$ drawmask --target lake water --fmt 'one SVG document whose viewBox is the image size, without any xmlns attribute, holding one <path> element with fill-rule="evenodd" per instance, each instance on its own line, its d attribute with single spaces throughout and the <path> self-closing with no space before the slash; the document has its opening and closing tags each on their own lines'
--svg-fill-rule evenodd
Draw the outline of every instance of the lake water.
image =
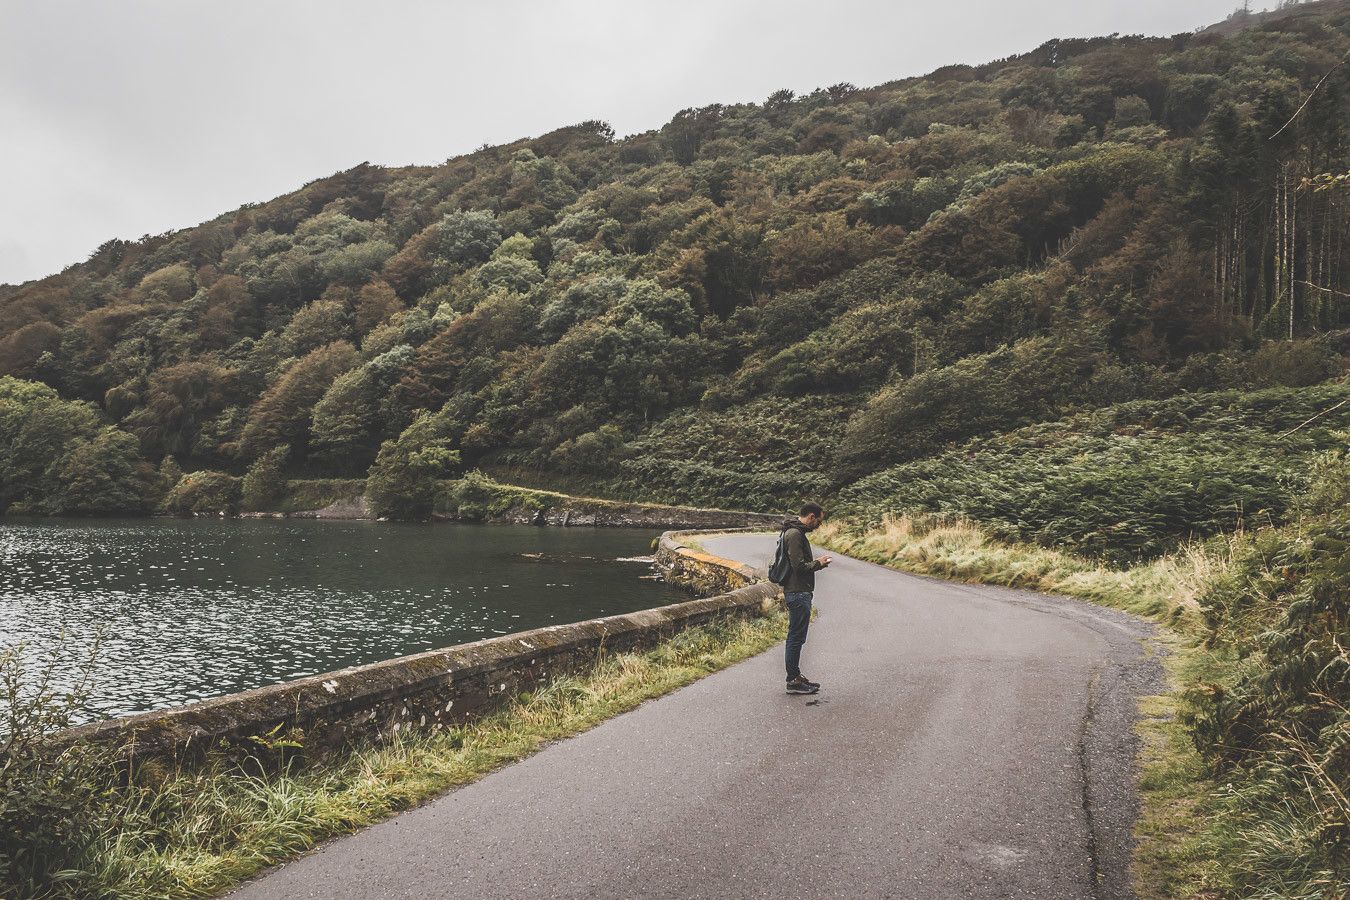
<svg viewBox="0 0 1350 900">
<path fill-rule="evenodd" d="M 70 673 L 102 633 L 90 717 L 97 718 L 169 706 L 346 667 L 537 627 L 648 608 L 689 599 L 681 590 L 651 578 L 650 566 L 632 559 L 650 554 L 653 530 L 248 519 L 179 519 L 70 520 L 0 519 L 0 647 L 25 643 L 24 658 L 35 660 L 60 645 L 63 673 Z"/>
</svg>

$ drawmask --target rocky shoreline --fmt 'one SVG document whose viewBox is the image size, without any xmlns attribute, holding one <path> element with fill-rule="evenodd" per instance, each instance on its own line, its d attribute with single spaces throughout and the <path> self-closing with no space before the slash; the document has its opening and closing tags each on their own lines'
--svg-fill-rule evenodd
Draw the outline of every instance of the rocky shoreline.
<svg viewBox="0 0 1350 900">
<path fill-rule="evenodd" d="M 468 522 L 561 527 L 622 527 L 676 529 L 726 529 L 776 525 L 780 517 L 776 514 L 689 507 L 682 507 L 563 497 L 559 495 L 553 505 L 539 508 L 523 505 L 512 506 L 500 512 L 471 516 L 435 514 L 432 521 Z M 296 518 L 338 520 L 375 520 L 364 495 L 341 499 L 320 509 L 289 512 L 269 511 L 239 513 L 242 518 Z"/>
</svg>

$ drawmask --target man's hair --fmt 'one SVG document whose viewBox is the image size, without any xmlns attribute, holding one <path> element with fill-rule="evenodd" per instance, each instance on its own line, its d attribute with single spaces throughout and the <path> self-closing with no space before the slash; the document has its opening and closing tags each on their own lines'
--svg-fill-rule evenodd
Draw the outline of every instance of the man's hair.
<svg viewBox="0 0 1350 900">
<path fill-rule="evenodd" d="M 814 502 L 808 502 L 803 504 L 800 510 L 799 515 L 803 517 L 813 514 L 820 518 L 823 518 L 824 512 L 822 507 L 818 504 Z"/>
</svg>

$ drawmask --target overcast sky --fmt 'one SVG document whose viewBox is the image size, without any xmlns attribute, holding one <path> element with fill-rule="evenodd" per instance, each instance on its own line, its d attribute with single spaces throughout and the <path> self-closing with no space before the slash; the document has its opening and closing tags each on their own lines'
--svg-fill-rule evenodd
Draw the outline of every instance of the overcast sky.
<svg viewBox="0 0 1350 900">
<path fill-rule="evenodd" d="M 495 2 L 296 0 L 0 0 L 0 282 L 20 283 L 85 259 L 102 241 L 191 226 L 247 202 L 263 201 L 365 160 L 382 164 L 436 163 L 486 143 L 500 143 L 589 119 L 606 119 L 621 136 L 657 127 L 681 108 L 719 102 L 759 101 L 780 87 L 802 92 L 844 81 L 867 86 L 958 62 L 978 63 L 1031 49 L 1052 37 L 1135 33 L 1169 35 L 1220 20 L 1237 0 L 889 0 L 679 0 L 499 0 Z"/>
</svg>

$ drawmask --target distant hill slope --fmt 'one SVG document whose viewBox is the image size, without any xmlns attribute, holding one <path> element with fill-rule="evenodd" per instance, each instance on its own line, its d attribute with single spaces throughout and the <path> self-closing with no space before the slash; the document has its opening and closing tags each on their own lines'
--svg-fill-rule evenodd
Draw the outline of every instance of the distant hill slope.
<svg viewBox="0 0 1350 900">
<path fill-rule="evenodd" d="M 0 289 L 0 373 L 53 386 L 64 401 L 89 400 L 114 427 L 75 464 L 35 437 L 0 433 L 29 463 L 0 472 L 0 506 L 64 488 L 54 465 L 89 472 L 88 497 L 60 509 L 105 509 L 127 501 L 104 491 L 140 460 L 241 473 L 260 459 L 313 475 L 362 475 L 389 441 L 388 466 L 453 448 L 464 465 L 524 469 L 616 495 L 759 508 L 836 490 L 869 473 L 942 451 L 945 446 L 1106 405 L 1200 391 L 1318 383 L 1345 370 L 1336 332 L 1350 324 L 1345 248 L 1350 219 L 1345 191 L 1300 188 L 1302 178 L 1347 169 L 1347 67 L 1328 80 L 1289 128 L 1279 130 L 1350 45 L 1346 3 L 1308 4 L 1238 33 L 1052 40 L 1023 55 L 866 88 L 840 83 L 799 97 L 782 90 L 760 102 L 682 110 L 660 129 L 618 140 L 604 122 L 587 122 L 424 167 L 359 166 L 184 231 L 104 244 L 90 259 L 43 280 Z M 7 402 L 75 412 L 23 387 Z M 82 420 L 63 432 L 93 442 L 102 424 Z"/>
<path fill-rule="evenodd" d="M 1245 10 L 1241 6 L 1225 20 L 1201 29 L 1198 33 L 1202 35 L 1232 36 L 1247 28 L 1279 23 L 1291 16 L 1317 16 L 1344 8 L 1347 0 L 1311 0 L 1311 2 L 1299 2 L 1295 0 L 1287 5 L 1277 4 L 1274 9 Z"/>
</svg>

